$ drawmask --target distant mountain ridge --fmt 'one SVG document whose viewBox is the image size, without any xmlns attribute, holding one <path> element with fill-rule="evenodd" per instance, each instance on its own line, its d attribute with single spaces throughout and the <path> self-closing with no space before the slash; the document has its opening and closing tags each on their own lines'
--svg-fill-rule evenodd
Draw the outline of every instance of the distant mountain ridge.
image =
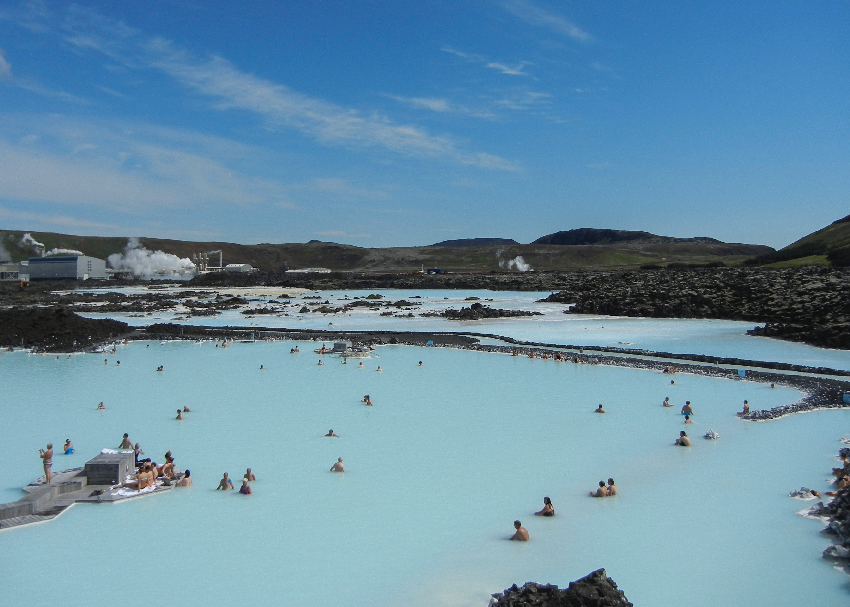
<svg viewBox="0 0 850 607">
<path fill-rule="evenodd" d="M 504 245 L 516 245 L 521 244 L 512 239 L 498 238 L 465 238 L 463 239 L 448 240 L 427 246 L 436 247 L 466 247 L 481 246 Z"/>
<path fill-rule="evenodd" d="M 716 239 L 704 237 L 686 238 L 679 238 L 657 235 L 643 231 L 634 231 L 588 228 L 580 228 L 557 232 L 537 239 L 531 244 L 543 244 L 569 246 L 604 244 L 641 241 L 647 243 L 688 242 L 707 242 L 720 243 Z"/>
</svg>

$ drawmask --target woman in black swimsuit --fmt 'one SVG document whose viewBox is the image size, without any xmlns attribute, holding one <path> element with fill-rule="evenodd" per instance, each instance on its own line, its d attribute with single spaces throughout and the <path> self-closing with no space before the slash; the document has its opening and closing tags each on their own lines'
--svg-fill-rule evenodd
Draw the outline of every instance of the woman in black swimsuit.
<svg viewBox="0 0 850 607">
<path fill-rule="evenodd" d="M 548 517 L 554 516 L 555 513 L 554 508 L 549 497 L 544 497 L 544 508 L 540 511 L 534 513 L 535 515 L 542 516 L 550 516 Z"/>
</svg>

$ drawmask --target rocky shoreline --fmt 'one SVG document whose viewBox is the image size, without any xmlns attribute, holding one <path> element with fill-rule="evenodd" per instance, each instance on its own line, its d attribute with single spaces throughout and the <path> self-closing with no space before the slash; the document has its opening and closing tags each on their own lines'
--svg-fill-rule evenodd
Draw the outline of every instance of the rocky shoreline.
<svg viewBox="0 0 850 607">
<path fill-rule="evenodd" d="M 607 576 L 605 569 L 599 569 L 580 579 L 570 583 L 566 589 L 559 589 L 558 586 L 529 582 L 520 587 L 515 584 L 501 593 L 493 594 L 489 607 L 633 607 L 613 580 Z"/>
<path fill-rule="evenodd" d="M 746 268 L 599 272 L 576 273 L 568 278 L 571 284 L 543 301 L 573 304 L 567 313 L 572 313 L 659 318 L 702 318 L 752 321 L 767 324 L 750 330 L 750 334 L 772 337 L 824 347 L 850 349 L 850 271 L 813 266 L 793 269 Z"/>
</svg>

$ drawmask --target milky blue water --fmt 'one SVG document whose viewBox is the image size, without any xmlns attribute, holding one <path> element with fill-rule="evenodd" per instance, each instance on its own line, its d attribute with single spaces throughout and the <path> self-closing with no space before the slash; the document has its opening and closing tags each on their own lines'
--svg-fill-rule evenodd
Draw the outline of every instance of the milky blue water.
<svg viewBox="0 0 850 607">
<path fill-rule="evenodd" d="M 746 331 L 757 325 L 753 322 L 688 319 L 654 319 L 562 314 L 567 305 L 537 302 L 549 292 L 458 291 L 444 290 L 390 290 L 333 292 L 327 291 L 305 293 L 338 307 L 358 297 L 376 293 L 384 296 L 383 302 L 403 300 L 422 304 L 415 310 L 398 310 L 403 314 L 413 314 L 413 318 L 381 317 L 387 308 L 372 312 L 366 308 L 355 308 L 343 314 L 298 313 L 301 307 L 316 300 L 305 300 L 298 294 L 285 309 L 285 314 L 248 317 L 237 310 L 225 312 L 218 316 L 185 318 L 172 312 L 158 312 L 140 318 L 125 314 L 108 314 L 136 326 L 162 322 L 217 326 L 263 326 L 293 328 L 353 330 L 383 329 L 388 330 L 443 331 L 490 333 L 527 341 L 570 345 L 607 346 L 686 354 L 699 354 L 850 370 L 850 351 L 818 348 L 802 344 L 746 335 Z M 530 310 L 541 312 L 542 316 L 458 322 L 439 318 L 419 317 L 420 313 L 469 306 L 468 297 L 479 297 L 482 304 L 497 308 Z M 268 295 L 248 296 L 251 308 L 263 307 L 272 298 Z M 272 290 L 278 297 L 284 290 Z M 136 288 L 126 291 L 139 292 L 145 290 Z"/>
<path fill-rule="evenodd" d="M 803 485 L 824 490 L 842 437 L 850 430 L 850 411 L 820 411 L 763 423 L 742 422 L 734 415 L 745 398 L 758 409 L 797 401 L 797 391 L 754 383 L 678 374 L 674 381 L 658 372 L 573 364 L 439 348 L 381 346 L 363 368 L 311 353 L 315 343 L 300 342 L 300 355 L 288 354 L 293 342 L 234 344 L 223 350 L 211 342 L 136 342 L 105 355 L 41 356 L 18 353 L 0 355 L 4 413 L 0 427 L 0 501 L 18 499 L 21 488 L 40 474 L 38 447 L 71 438 L 78 449 L 74 456 L 55 455 L 54 470 L 81 465 L 104 447 L 115 447 L 125 431 L 156 460 L 171 448 L 180 468 L 190 468 L 196 484 L 161 495 L 110 505 L 77 505 L 52 522 L 0 532 L 0 569 L 5 597 L 26 596 L 28 605 L 54 602 L 61 587 L 63 606 L 91 605 L 93 595 L 128 606 L 156 604 L 186 607 L 235 604 L 345 606 L 486 605 L 490 593 L 530 580 L 562 585 L 603 566 L 636 605 L 802 604 L 847 605 L 849 580 L 819 556 L 829 541 L 818 532 L 822 524 L 794 515 L 809 504 L 786 496 Z M 248 466 L 257 476 L 252 497 L 214 491 L 224 470 L 238 480 Z M 618 498 L 592 499 L 587 493 L 611 475 L 622 492 Z M 531 533 L 527 544 L 506 541 L 517 517 Z M 686 427 L 678 410 L 687 398 L 694 403 L 695 423 Z M 551 519 L 532 516 L 549 495 L 558 513 Z M 694 438 L 690 449 L 671 446 L 682 428 Z M 341 455 L 348 471 L 337 475 L 327 470 Z M 718 442 L 699 438 L 709 428 L 721 433 Z M 174 420 L 178 406 L 193 408 L 183 421 Z M 109 582 L 92 590 L 87 576 Z M 671 410 L 660 406 L 665 395 L 677 406 Z M 368 392 L 376 406 L 358 402 Z M 321 438 L 332 427 L 340 438 Z M 602 402 L 606 415 L 591 412 Z"/>
</svg>

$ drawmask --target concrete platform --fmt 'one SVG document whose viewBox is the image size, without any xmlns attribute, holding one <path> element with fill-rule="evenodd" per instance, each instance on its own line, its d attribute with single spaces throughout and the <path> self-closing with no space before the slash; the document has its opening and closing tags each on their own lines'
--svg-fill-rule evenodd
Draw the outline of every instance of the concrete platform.
<svg viewBox="0 0 850 607">
<path fill-rule="evenodd" d="M 122 462 L 100 455 L 87 463 L 85 467 L 66 470 L 54 473 L 50 484 L 45 484 L 45 477 L 41 477 L 22 489 L 26 495 L 17 501 L 0 505 L 0 530 L 52 520 L 76 503 L 109 503 L 159 494 L 172 489 L 177 485 L 157 485 L 152 492 L 132 492 L 127 495 L 113 495 L 122 487 L 117 483 L 97 484 L 100 479 L 113 478 L 113 470 L 125 474 L 126 465 Z M 91 478 L 96 484 L 89 484 Z"/>
</svg>

